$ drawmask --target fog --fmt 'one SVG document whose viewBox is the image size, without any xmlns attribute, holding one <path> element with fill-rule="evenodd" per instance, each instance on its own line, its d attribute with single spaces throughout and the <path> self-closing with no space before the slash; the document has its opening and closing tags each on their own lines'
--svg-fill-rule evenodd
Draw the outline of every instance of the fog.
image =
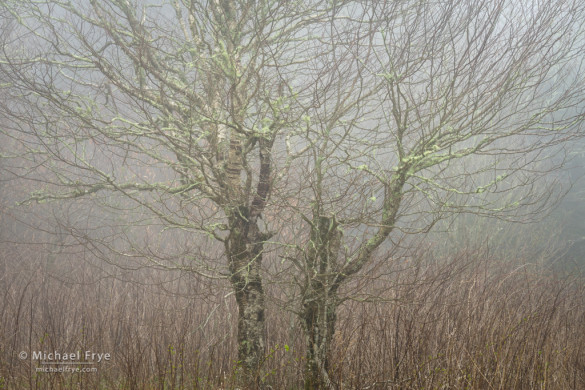
<svg viewBox="0 0 585 390">
<path fill-rule="evenodd" d="M 585 386 L 584 270 L 585 266 L 585 73 L 585 7 L 578 2 L 493 1 L 301 2 L 233 1 L 10 1 L 0 4 L 0 254 L 0 388 L 260 389 L 479 388 L 580 388 Z"/>
</svg>

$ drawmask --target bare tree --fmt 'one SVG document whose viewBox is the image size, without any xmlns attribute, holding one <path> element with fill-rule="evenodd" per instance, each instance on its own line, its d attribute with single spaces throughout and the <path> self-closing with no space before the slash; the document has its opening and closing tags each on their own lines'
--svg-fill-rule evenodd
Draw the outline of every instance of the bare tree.
<svg viewBox="0 0 585 390">
<path fill-rule="evenodd" d="M 180 0 L 159 3 L 126 0 L 80 1 L 6 1 L 1 7 L 19 22 L 7 39 L 0 62 L 3 77 L 1 111 L 7 119 L 1 131 L 18 144 L 18 153 L 3 152 L 3 156 L 22 163 L 5 170 L 2 175 L 35 181 L 39 187 L 23 203 L 58 200 L 95 208 L 95 204 L 116 212 L 106 219 L 90 218 L 83 229 L 67 221 L 72 233 L 92 244 L 96 253 L 112 251 L 133 259 L 146 259 L 149 266 L 194 272 L 207 277 L 230 280 L 238 307 L 238 348 L 242 387 L 258 387 L 265 346 L 262 262 L 269 240 L 282 248 L 295 273 L 300 292 L 299 312 L 307 340 L 306 388 L 324 388 L 333 385 L 328 374 L 328 354 L 334 331 L 341 287 L 373 263 L 374 255 L 402 233 L 428 231 L 438 219 L 461 212 L 516 218 L 549 203 L 551 189 L 537 187 L 542 173 L 534 168 L 578 133 L 583 90 L 581 69 L 583 6 L 575 0 L 547 2 L 497 0 L 432 2 L 408 1 L 335 1 L 331 2 Z M 526 190 L 513 200 L 503 195 L 519 188 Z M 147 234 L 147 241 L 135 232 L 136 228 Z"/>
<path fill-rule="evenodd" d="M 190 271 L 213 278 L 228 278 L 239 308 L 238 337 L 243 386 L 257 387 L 264 351 L 264 292 L 260 273 L 264 246 L 278 224 L 261 221 L 279 179 L 286 177 L 291 161 L 278 164 L 277 145 L 284 145 L 287 134 L 298 128 L 304 109 L 298 99 L 321 74 L 304 72 L 328 49 L 313 30 L 332 21 L 333 10 L 343 4 L 282 1 L 170 1 L 161 3 L 123 0 L 89 1 L 3 2 L 2 10 L 11 13 L 19 25 L 7 40 L 0 63 L 8 82 L 2 85 L 2 112 L 8 119 L 2 132 L 19 144 L 18 153 L 5 152 L 3 157 L 18 160 L 2 175 L 34 180 L 39 186 L 23 203 L 59 200 L 79 202 L 87 210 L 97 204 L 115 212 L 108 220 L 92 217 L 84 228 L 71 228 L 71 233 L 91 244 L 97 253 L 115 252 L 131 258 L 146 258 L 149 266 Z M 184 234 L 185 249 L 170 248 L 159 240 L 141 240 L 135 229 L 151 234 L 147 237 Z M 227 268 L 212 254 L 219 250 L 226 254 Z M 124 229 L 115 230 L 114 218 L 124 218 Z"/>
<path fill-rule="evenodd" d="M 301 299 L 299 312 L 307 337 L 307 364 L 306 389 L 332 387 L 327 358 L 335 329 L 336 311 L 342 300 L 339 288 L 373 264 L 376 252 L 382 253 L 405 233 L 427 232 L 437 221 L 461 212 L 520 221 L 536 218 L 563 193 L 546 176 L 563 164 L 566 143 L 582 135 L 583 103 L 583 6 L 577 2 L 498 1 L 394 2 L 363 7 L 361 16 L 376 25 L 376 32 L 363 40 L 346 40 L 329 54 L 330 64 L 338 64 L 332 75 L 314 87 L 314 100 L 306 112 L 307 132 L 297 135 L 309 146 L 302 156 L 307 167 L 302 182 L 310 184 L 298 193 L 307 200 L 296 209 L 304 226 L 296 235 L 305 238 L 284 255 L 296 265 Z M 361 74 L 356 85 L 351 73 Z M 339 34 L 330 39 L 340 43 Z M 347 58 L 355 59 L 349 67 Z"/>
</svg>

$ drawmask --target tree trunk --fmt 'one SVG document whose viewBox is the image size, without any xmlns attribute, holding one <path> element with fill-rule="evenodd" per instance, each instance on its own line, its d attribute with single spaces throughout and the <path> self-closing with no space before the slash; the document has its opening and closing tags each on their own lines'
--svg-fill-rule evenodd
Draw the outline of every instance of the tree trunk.
<svg viewBox="0 0 585 390">
<path fill-rule="evenodd" d="M 264 295 L 261 280 L 259 274 L 259 264 L 252 260 L 249 271 L 241 273 L 232 279 L 232 284 L 234 288 L 238 310 L 238 360 L 240 368 L 239 379 L 240 385 L 247 389 L 255 389 L 259 387 L 260 372 L 264 357 L 265 342 L 264 337 L 265 326 L 264 321 Z"/>
<path fill-rule="evenodd" d="M 342 233 L 334 217 L 319 216 L 316 212 L 312 227 L 310 245 L 306 259 L 308 273 L 302 295 L 302 306 L 301 319 L 305 333 L 306 347 L 305 389 L 327 389 L 333 387 L 329 376 L 329 353 L 335 329 L 336 319 L 336 311 L 339 301 L 337 296 L 338 284 L 334 278 L 341 242 Z"/>
<path fill-rule="evenodd" d="M 335 293 L 328 292 L 324 288 L 320 290 L 314 296 L 304 299 L 302 317 L 306 340 L 306 357 L 305 380 L 305 389 L 330 389 L 332 385 L 329 375 L 330 366 L 329 361 L 329 354 L 333 337 L 335 331 L 336 317 L 336 312 L 338 301 Z"/>
<path fill-rule="evenodd" d="M 257 389 L 260 385 L 261 369 L 265 354 L 265 319 L 264 312 L 265 308 L 263 287 L 260 273 L 262 257 L 263 243 L 266 238 L 259 231 L 256 223 L 250 220 L 246 207 L 239 207 L 230 219 L 232 223 L 229 236 L 226 245 L 229 261 L 230 281 L 234 290 L 238 311 L 238 359 L 237 378 L 238 386 L 243 389 Z"/>
</svg>

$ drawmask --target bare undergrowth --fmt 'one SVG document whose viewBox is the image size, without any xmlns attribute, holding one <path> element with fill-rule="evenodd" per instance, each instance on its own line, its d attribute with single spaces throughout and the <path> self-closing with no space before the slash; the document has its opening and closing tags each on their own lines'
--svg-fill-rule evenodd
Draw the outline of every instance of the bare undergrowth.
<svg viewBox="0 0 585 390">
<path fill-rule="evenodd" d="M 504 263 L 491 259 L 463 255 L 451 261 L 429 262 L 406 268 L 387 281 L 373 280 L 362 293 L 376 293 L 377 299 L 364 302 L 348 300 L 341 308 L 332 351 L 332 380 L 339 389 L 585 389 L 585 282 L 579 277 L 560 277 L 531 265 Z M 120 272 L 115 279 L 87 263 L 78 262 L 74 269 L 63 257 L 49 268 L 45 263 L 29 261 L 35 252 L 5 249 L 2 258 L 0 313 L 0 388 L 61 389 L 206 389 L 233 388 L 236 359 L 236 307 L 227 285 L 222 289 L 188 275 L 158 275 L 147 269 L 142 274 L 143 284 L 126 282 Z M 294 316 L 272 304 L 267 319 L 267 339 L 270 345 L 264 362 L 263 382 L 275 389 L 297 389 L 303 386 L 303 337 Z M 34 371 L 41 363 L 31 357 L 34 351 L 69 353 L 90 351 L 111 354 L 111 360 L 94 364 L 98 371 L 90 373 L 41 373 Z M 29 355 L 26 360 L 18 356 L 23 350 Z"/>
</svg>

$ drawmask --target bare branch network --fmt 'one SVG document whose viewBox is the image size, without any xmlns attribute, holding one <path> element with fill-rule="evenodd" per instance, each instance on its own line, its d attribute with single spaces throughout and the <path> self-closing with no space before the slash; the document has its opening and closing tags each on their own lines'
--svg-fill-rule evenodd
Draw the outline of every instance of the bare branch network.
<svg viewBox="0 0 585 390">
<path fill-rule="evenodd" d="M 69 202 L 108 210 L 107 218 L 90 217 L 92 226 L 109 226 L 111 235 L 74 228 L 80 239 L 92 243 L 103 258 L 114 252 L 163 268 L 187 270 L 211 277 L 229 279 L 238 303 L 239 352 L 244 384 L 258 383 L 264 351 L 264 299 L 262 261 L 264 256 L 289 269 L 300 292 L 298 311 L 307 335 L 308 386 L 331 386 L 327 361 L 341 286 L 370 264 L 375 253 L 403 233 L 427 232 L 439 220 L 464 212 L 522 221 L 537 216 L 561 194 L 547 175 L 562 165 L 569 142 L 582 136 L 583 104 L 584 5 L 575 0 L 549 2 L 496 0 L 410 1 L 141 1 L 135 0 L 5 1 L 1 6 L 4 26 L 0 62 L 3 180 L 33 186 L 19 207 L 52 201 Z M 176 238 L 181 244 L 169 245 L 154 237 Z M 138 231 L 147 233 L 153 240 L 141 240 Z"/>
</svg>

